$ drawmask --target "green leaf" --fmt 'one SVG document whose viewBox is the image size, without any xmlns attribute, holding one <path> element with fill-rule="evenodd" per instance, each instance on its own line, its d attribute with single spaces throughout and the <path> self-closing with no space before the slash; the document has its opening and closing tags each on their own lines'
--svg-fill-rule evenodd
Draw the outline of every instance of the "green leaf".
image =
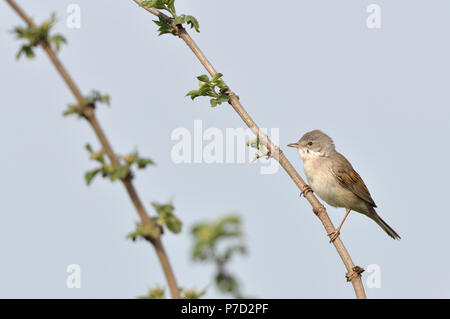
<svg viewBox="0 0 450 319">
<path fill-rule="evenodd" d="M 126 178 L 129 173 L 129 168 L 126 166 L 120 166 L 116 168 L 115 168 L 113 173 L 110 174 L 110 179 L 111 181 L 115 181 L 119 179 L 123 179 Z"/>
<path fill-rule="evenodd" d="M 175 0 L 168 0 L 167 2 L 167 6 L 170 12 L 174 15 L 176 15 L 175 4 L 174 6 Z"/>
<path fill-rule="evenodd" d="M 113 165 L 109 164 L 104 164 L 103 167 L 103 177 L 105 177 L 109 176 L 115 172 L 116 170 Z"/>
<path fill-rule="evenodd" d="M 181 25 L 185 23 L 186 21 L 186 17 L 183 13 L 182 15 L 180 15 L 174 18 L 173 23 L 177 25 Z"/>
<path fill-rule="evenodd" d="M 91 154 L 94 152 L 92 146 L 90 144 L 86 144 L 85 147 L 86 150 Z"/>
<path fill-rule="evenodd" d="M 137 151 L 134 152 L 121 157 L 128 167 L 129 167 L 134 164 L 136 164 L 138 168 L 139 169 L 143 169 L 147 167 L 149 165 L 155 165 L 154 161 L 152 160 L 153 159 L 140 157 Z"/>
<path fill-rule="evenodd" d="M 67 110 L 63 112 L 63 116 L 68 116 L 74 114 L 79 114 L 79 112 L 75 106 L 72 106 L 70 104 Z"/>
<path fill-rule="evenodd" d="M 138 158 L 137 160 L 137 164 L 139 169 L 143 169 L 146 168 L 147 165 L 154 165 L 155 163 L 154 164 L 153 160 L 146 158 Z"/>
<path fill-rule="evenodd" d="M 23 55 L 25 55 L 27 58 L 32 59 L 35 57 L 35 54 L 31 46 L 27 45 L 23 45 L 18 52 L 16 56 L 16 59 L 18 59 Z"/>
<path fill-rule="evenodd" d="M 174 23 L 178 25 L 187 24 L 192 28 L 193 28 L 197 31 L 195 32 L 199 32 L 199 25 L 198 20 L 194 17 L 190 15 L 189 15 L 181 14 L 183 15 L 176 16 L 173 21 Z"/>
<path fill-rule="evenodd" d="M 223 75 L 222 73 L 217 73 L 212 77 L 211 82 L 215 82 L 220 79 Z"/>
<path fill-rule="evenodd" d="M 155 222 L 150 226 L 145 226 L 139 223 L 136 223 L 136 228 L 134 232 L 129 233 L 126 237 L 134 241 L 138 239 L 143 239 L 147 237 L 154 237 L 158 236 L 159 232 L 158 226 L 155 220 L 151 219 Z"/>
<path fill-rule="evenodd" d="M 49 43 L 54 45 L 53 47 L 56 52 L 60 51 L 62 44 L 66 44 L 67 43 L 66 39 L 62 35 L 58 34 L 48 39 Z"/>
<path fill-rule="evenodd" d="M 215 97 L 216 95 L 216 94 L 213 87 L 210 86 L 209 83 L 205 83 L 207 84 L 202 85 L 199 90 L 199 94 L 202 96 L 210 96 Z"/>
<path fill-rule="evenodd" d="M 208 76 L 204 74 L 199 76 L 198 75 L 197 79 L 202 82 L 209 83 L 210 81 Z"/>
<path fill-rule="evenodd" d="M 224 103 L 229 101 L 229 96 L 227 95 L 220 95 L 218 99 L 218 100 L 220 103 Z"/>
<path fill-rule="evenodd" d="M 97 169 L 92 170 L 85 173 L 85 180 L 87 185 L 90 185 L 95 176 L 102 170 L 101 168 L 97 168 Z"/>
<path fill-rule="evenodd" d="M 166 220 L 166 225 L 167 227 L 172 233 L 177 234 L 181 232 L 182 230 L 182 223 L 179 219 L 174 216 L 172 216 Z"/>
<path fill-rule="evenodd" d="M 172 26 L 170 22 L 160 17 L 159 16 L 159 20 L 153 20 L 154 23 L 160 27 L 158 29 L 159 33 L 158 35 L 160 36 L 164 34 L 171 33 L 172 31 Z"/>
<path fill-rule="evenodd" d="M 200 96 L 199 90 L 193 90 L 189 91 L 186 95 L 186 96 L 190 96 L 193 101 L 196 97 Z"/>
<path fill-rule="evenodd" d="M 199 25 L 198 20 L 194 17 L 189 15 L 187 16 L 186 17 L 186 21 L 189 26 L 190 24 L 190 27 L 195 29 L 196 32 L 200 32 L 199 29 Z"/>
<path fill-rule="evenodd" d="M 90 153 L 90 159 L 102 163 L 100 164 L 105 164 L 104 155 L 104 150 L 99 150 L 101 151 L 95 152 Z"/>
<path fill-rule="evenodd" d="M 177 234 L 181 232 L 182 228 L 182 222 L 173 214 L 174 208 L 173 204 L 169 202 L 168 204 L 159 204 L 155 202 L 152 202 L 152 205 L 155 209 L 158 215 L 160 225 L 166 225 L 167 227 L 172 233 Z"/>
<path fill-rule="evenodd" d="M 154 8 L 159 9 L 166 9 L 166 7 L 163 0 L 154 0 L 150 1 L 143 1 L 141 2 L 141 6 L 146 7 Z"/>
<path fill-rule="evenodd" d="M 225 93 L 229 88 L 222 80 L 218 80 L 216 85 L 220 90 L 221 93 Z"/>
<path fill-rule="evenodd" d="M 96 90 L 92 90 L 88 95 L 84 97 L 84 102 L 83 100 L 84 105 L 91 105 L 95 106 L 96 103 L 103 103 L 109 105 L 110 101 L 110 96 L 106 94 L 102 94 L 101 92 Z"/>
<path fill-rule="evenodd" d="M 238 283 L 236 279 L 232 276 L 224 272 L 219 272 L 215 278 L 216 284 L 219 290 L 225 293 L 230 293 L 237 292 L 238 290 Z"/>
</svg>

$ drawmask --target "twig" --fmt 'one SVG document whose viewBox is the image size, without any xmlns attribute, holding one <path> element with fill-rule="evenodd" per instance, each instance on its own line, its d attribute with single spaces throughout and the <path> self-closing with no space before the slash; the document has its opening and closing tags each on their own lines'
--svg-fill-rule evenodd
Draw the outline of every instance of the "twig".
<svg viewBox="0 0 450 319">
<path fill-rule="evenodd" d="M 230 98 L 229 102 L 233 108 L 245 123 L 260 140 L 263 144 L 284 169 L 304 195 L 313 208 L 314 212 L 320 220 L 325 228 L 328 235 L 336 230 L 327 213 L 325 208 L 314 195 L 312 192 L 302 192 L 307 185 L 283 153 L 278 146 L 276 146 L 251 118 L 239 101 L 239 99 L 233 92 L 229 91 L 228 94 Z M 333 243 L 347 270 L 346 278 L 351 281 L 357 298 L 364 299 L 366 297 L 360 274 L 362 272 L 360 266 L 355 266 L 349 254 L 339 236 Z M 200 49 L 187 32 L 181 25 L 175 25 L 174 34 L 181 38 L 192 51 L 211 76 L 214 76 L 217 72 Z M 162 13 L 158 10 L 153 8 L 143 7 L 147 11 L 170 22 L 170 18 Z M 141 5 L 142 0 L 133 0 L 136 4 Z"/>
<path fill-rule="evenodd" d="M 155 250 L 165 275 L 171 294 L 172 298 L 180 298 L 179 289 L 170 263 L 167 255 L 164 249 L 159 232 L 158 236 L 147 238 L 151 243 Z M 98 138 L 109 159 L 115 168 L 121 165 L 95 115 L 94 108 L 87 107 L 83 109 L 83 117 L 88 121 Z M 67 85 L 77 101 L 79 106 L 83 106 L 83 95 L 62 64 L 48 43 L 42 40 L 40 44 Z M 126 189 L 131 200 L 144 226 L 152 226 L 154 223 L 150 218 L 137 193 L 133 184 L 131 174 L 128 177 L 121 180 Z M 6 0 L 16 13 L 26 22 L 29 27 L 35 27 L 34 23 L 18 5 L 12 0 Z"/>
</svg>

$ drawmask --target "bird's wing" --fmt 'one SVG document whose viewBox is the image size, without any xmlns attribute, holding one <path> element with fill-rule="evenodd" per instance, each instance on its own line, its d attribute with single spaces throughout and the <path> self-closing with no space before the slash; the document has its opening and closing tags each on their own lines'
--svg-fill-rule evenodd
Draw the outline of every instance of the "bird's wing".
<svg viewBox="0 0 450 319">
<path fill-rule="evenodd" d="M 332 173 L 340 185 L 354 193 L 357 196 L 372 206 L 377 207 L 369 192 L 369 191 L 364 182 L 360 176 L 353 168 L 346 158 L 342 155 L 336 152 L 336 160 L 331 170 Z"/>
</svg>

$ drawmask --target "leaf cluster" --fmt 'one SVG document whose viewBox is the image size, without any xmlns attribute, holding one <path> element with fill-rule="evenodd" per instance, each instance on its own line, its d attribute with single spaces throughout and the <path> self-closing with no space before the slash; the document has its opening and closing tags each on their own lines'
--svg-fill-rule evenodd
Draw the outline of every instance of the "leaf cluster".
<svg viewBox="0 0 450 319">
<path fill-rule="evenodd" d="M 95 90 L 92 90 L 88 95 L 84 97 L 83 101 L 83 105 L 80 107 L 79 105 L 73 104 L 69 104 L 67 110 L 63 112 L 63 116 L 68 116 L 74 114 L 78 114 L 80 117 L 83 113 L 84 107 L 90 107 L 94 108 L 98 104 L 96 103 L 101 103 L 105 104 L 109 106 L 110 104 L 110 96 L 107 94 L 103 94 L 99 91 Z"/>
<path fill-rule="evenodd" d="M 199 25 L 198 21 L 194 16 L 182 14 L 183 15 L 176 16 L 173 21 L 174 24 L 179 25 L 188 24 L 192 30 L 193 27 L 194 28 L 196 32 L 200 32 L 199 29 Z"/>
<path fill-rule="evenodd" d="M 195 224 L 191 230 L 194 240 L 194 247 L 192 251 L 192 258 L 195 260 L 201 260 L 214 259 L 216 256 L 216 250 L 220 241 L 230 238 L 239 238 L 242 236 L 240 216 L 234 215 L 226 215 L 216 222 L 206 222 Z"/>
<path fill-rule="evenodd" d="M 227 94 L 229 87 L 223 82 L 222 78 L 223 74 L 217 73 L 210 79 L 206 74 L 196 77 L 199 81 L 199 90 L 192 90 L 187 93 L 186 96 L 190 96 L 192 100 L 200 96 L 206 96 L 211 97 L 210 102 L 211 107 L 216 107 L 216 106 L 229 101 L 229 97 Z"/>
<path fill-rule="evenodd" d="M 98 174 L 101 174 L 104 178 L 108 177 L 113 182 L 119 179 L 124 179 L 131 174 L 131 169 L 134 164 L 139 169 L 143 169 L 147 167 L 147 165 L 154 165 L 154 163 L 151 159 L 147 158 L 140 157 L 137 151 L 131 153 L 124 156 L 118 156 L 121 163 L 120 165 L 116 167 L 111 164 L 106 158 L 104 150 L 94 151 L 90 144 L 86 144 L 85 148 L 90 153 L 90 159 L 100 163 L 100 166 L 85 173 L 85 179 L 88 186 Z"/>
<path fill-rule="evenodd" d="M 176 217 L 174 213 L 173 214 L 174 208 L 172 202 L 165 204 L 160 204 L 156 202 L 151 202 L 152 205 L 158 215 L 158 221 L 160 225 L 165 225 L 171 233 L 177 234 L 181 232 L 182 228 L 182 223 L 180 219 Z"/>
<path fill-rule="evenodd" d="M 190 28 L 194 28 L 196 32 L 200 32 L 199 29 L 199 22 L 194 16 L 182 14 L 181 15 L 177 15 L 175 7 L 175 0 L 154 0 L 150 1 L 142 1 L 141 6 L 149 8 L 153 8 L 166 11 L 173 17 L 170 19 L 164 18 L 159 15 L 158 20 L 154 20 L 155 24 L 159 26 L 158 30 L 160 35 L 168 33 L 173 33 L 175 25 L 181 25 L 186 24 L 190 26 Z"/>
<path fill-rule="evenodd" d="M 140 223 L 136 223 L 136 229 L 132 232 L 127 235 L 126 238 L 133 240 L 131 241 L 135 241 L 138 239 L 142 239 L 155 237 L 159 235 L 159 226 L 157 223 L 157 218 L 153 218 L 151 219 L 155 222 L 151 224 L 153 225 L 148 226 L 144 226 L 144 225 Z"/>
<path fill-rule="evenodd" d="M 240 240 L 242 236 L 241 225 L 241 220 L 239 216 L 235 215 L 228 215 L 215 222 L 197 223 L 192 229 L 192 234 L 194 238 L 194 245 L 192 251 L 192 258 L 196 261 L 212 262 L 216 264 L 217 268 L 215 278 L 215 282 L 218 289 L 224 293 L 229 293 L 238 298 L 242 297 L 240 293 L 239 281 L 231 274 L 227 271 L 226 266 L 233 256 L 246 253 L 246 247 L 242 244 L 234 244 L 233 241 Z M 218 250 L 221 244 L 225 244 L 225 248 Z"/>
<path fill-rule="evenodd" d="M 152 218 L 153 224 L 150 226 L 145 226 L 140 223 L 136 223 L 136 229 L 132 232 L 127 235 L 127 239 L 128 238 L 134 241 L 138 239 L 144 239 L 148 237 L 156 237 L 159 233 L 159 228 L 165 225 L 169 231 L 175 234 L 181 233 L 182 228 L 182 224 L 181 220 L 176 217 L 173 212 L 174 208 L 172 202 L 165 204 L 160 204 L 156 202 L 151 202 L 152 205 L 156 212 L 158 216 Z"/>
<path fill-rule="evenodd" d="M 12 31 L 13 34 L 15 34 L 17 39 L 22 39 L 26 41 L 21 47 L 17 53 L 16 58 L 19 58 L 23 55 L 31 59 L 35 57 L 34 48 L 40 44 L 45 43 L 49 45 L 54 51 L 58 52 L 61 48 L 61 46 L 67 42 L 64 36 L 60 34 L 50 35 L 50 31 L 56 22 L 57 20 L 55 14 L 52 14 L 50 18 L 39 26 L 31 27 L 15 27 Z"/>
</svg>

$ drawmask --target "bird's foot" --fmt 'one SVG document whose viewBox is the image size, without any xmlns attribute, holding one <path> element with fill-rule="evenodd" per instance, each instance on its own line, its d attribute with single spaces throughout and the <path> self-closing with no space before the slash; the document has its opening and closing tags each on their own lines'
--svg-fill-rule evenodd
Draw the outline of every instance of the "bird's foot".
<svg viewBox="0 0 450 319">
<path fill-rule="evenodd" d="M 334 231 L 328 234 L 329 238 L 330 236 L 330 241 L 328 242 L 333 243 L 340 234 L 340 231 L 336 230 L 337 231 Z"/>
<path fill-rule="evenodd" d="M 303 194 L 304 198 L 309 192 L 313 192 L 313 191 L 309 185 L 305 184 L 302 189 L 300 195 L 301 198 Z"/>
</svg>

